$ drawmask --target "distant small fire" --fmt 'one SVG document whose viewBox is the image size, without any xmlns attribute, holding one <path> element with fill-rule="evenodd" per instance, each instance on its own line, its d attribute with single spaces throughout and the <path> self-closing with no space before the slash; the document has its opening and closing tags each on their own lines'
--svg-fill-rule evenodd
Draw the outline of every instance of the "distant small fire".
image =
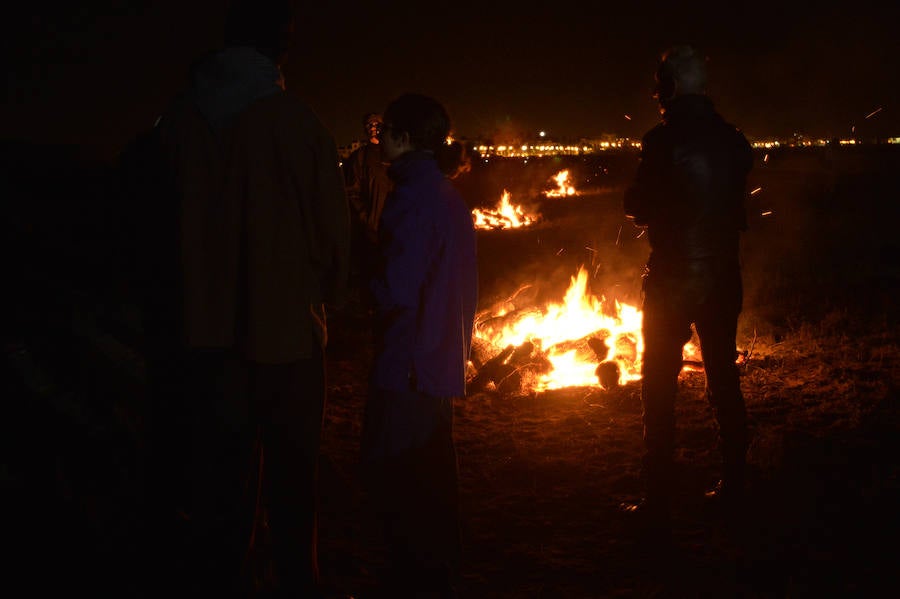
<svg viewBox="0 0 900 599">
<path fill-rule="evenodd" d="M 526 227 L 541 220 L 541 214 L 529 212 L 521 205 L 512 203 L 510 191 L 504 189 L 500 200 L 495 207 L 482 209 L 477 208 L 472 210 L 475 228 L 485 230 L 508 229 Z M 550 180 L 555 183 L 556 188 L 542 192 L 546 198 L 556 198 L 573 196 L 577 194 L 575 187 L 569 182 L 569 169 L 557 172 Z"/>
<path fill-rule="evenodd" d="M 567 197 L 575 195 L 577 193 L 575 187 L 569 182 L 569 170 L 566 169 L 559 172 L 551 178 L 557 185 L 556 189 L 549 190 L 544 192 L 544 195 L 549 198 Z"/>
<path fill-rule="evenodd" d="M 475 228 L 487 230 L 515 228 L 528 226 L 540 220 L 540 215 L 526 213 L 522 206 L 511 204 L 510 199 L 510 193 L 505 189 L 502 194 L 501 199 L 494 209 L 476 209 L 472 210 Z"/>
</svg>

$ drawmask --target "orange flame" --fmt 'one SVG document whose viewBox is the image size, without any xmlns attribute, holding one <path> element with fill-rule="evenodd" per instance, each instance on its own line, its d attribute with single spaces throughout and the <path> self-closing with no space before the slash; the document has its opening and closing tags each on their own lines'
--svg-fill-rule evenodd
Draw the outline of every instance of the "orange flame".
<svg viewBox="0 0 900 599">
<path fill-rule="evenodd" d="M 514 205 L 510 203 L 510 195 L 508 191 L 504 190 L 500 201 L 494 209 L 473 209 L 472 212 L 476 229 L 500 229 L 524 227 L 530 225 L 540 219 L 538 215 L 526 214 L 520 205 Z"/>
<path fill-rule="evenodd" d="M 644 345 L 641 329 L 643 313 L 635 307 L 617 301 L 610 303 L 603 297 L 596 297 L 587 290 L 588 274 L 583 265 L 573 277 L 561 303 L 551 303 L 542 308 L 521 307 L 511 298 L 477 315 L 475 326 L 475 345 L 479 345 L 483 353 L 503 357 L 506 363 L 518 356 L 518 362 L 513 364 L 520 389 L 529 388 L 537 392 L 568 387 L 599 386 L 607 389 L 640 379 Z M 699 346 L 692 341 L 686 344 L 683 351 L 684 368 L 688 370 L 703 369 Z"/>
<path fill-rule="evenodd" d="M 569 174 L 569 170 L 566 169 L 559 172 L 551 178 L 556 182 L 557 188 L 545 192 L 546 197 L 565 197 L 575 195 L 576 193 L 574 186 L 570 185 L 568 181 Z"/>
<path fill-rule="evenodd" d="M 603 297 L 598 298 L 587 292 L 588 273 L 582 266 L 572 280 L 561 304 L 552 303 L 541 309 L 520 309 L 509 301 L 479 315 L 476 321 L 476 339 L 487 343 L 498 352 L 507 347 L 531 343 L 541 358 L 549 362 L 551 369 L 536 375 L 531 383 L 534 389 L 538 391 L 575 386 L 596 386 L 598 382 L 598 365 L 602 362 L 613 362 L 617 365 L 618 377 L 614 383 L 621 385 L 639 378 L 643 341 L 641 334 L 642 313 L 633 306 L 616 302 L 610 306 Z"/>
</svg>

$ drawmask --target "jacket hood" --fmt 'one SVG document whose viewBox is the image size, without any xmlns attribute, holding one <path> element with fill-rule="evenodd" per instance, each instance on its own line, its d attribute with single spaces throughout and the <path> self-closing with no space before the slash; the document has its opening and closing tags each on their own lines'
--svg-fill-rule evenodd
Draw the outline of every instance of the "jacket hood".
<svg viewBox="0 0 900 599">
<path fill-rule="evenodd" d="M 218 130 L 244 109 L 256 100 L 282 91 L 280 69 L 268 58 L 251 47 L 229 47 L 208 54 L 196 62 L 191 69 L 189 94 L 202 114 L 214 130 Z"/>
</svg>

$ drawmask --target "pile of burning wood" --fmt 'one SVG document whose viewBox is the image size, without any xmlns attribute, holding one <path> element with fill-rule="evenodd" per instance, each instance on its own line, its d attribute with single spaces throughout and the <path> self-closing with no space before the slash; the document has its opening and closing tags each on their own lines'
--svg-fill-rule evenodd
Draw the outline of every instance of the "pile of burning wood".
<svg viewBox="0 0 900 599">
<path fill-rule="evenodd" d="M 578 361 L 596 364 L 593 371 L 595 379 L 592 383 L 608 391 L 622 385 L 622 363 L 632 365 L 638 362 L 637 341 L 627 336 L 618 336 L 614 342 L 614 355 L 610 357 L 611 350 L 608 344 L 611 334 L 608 330 L 600 330 L 577 340 L 560 343 L 544 350 L 539 341 L 530 340 L 517 345 L 508 345 L 498 353 L 490 355 L 495 349 L 492 344 L 476 338 L 473 347 L 467 386 L 469 392 L 495 390 L 503 394 L 512 395 L 566 385 L 554 384 L 549 380 L 556 367 L 550 357 L 574 353 Z"/>
</svg>

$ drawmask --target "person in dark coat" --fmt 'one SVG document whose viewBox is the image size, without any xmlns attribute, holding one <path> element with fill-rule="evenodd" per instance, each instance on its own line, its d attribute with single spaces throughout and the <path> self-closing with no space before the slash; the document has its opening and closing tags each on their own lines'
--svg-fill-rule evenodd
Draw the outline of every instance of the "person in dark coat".
<svg viewBox="0 0 900 599">
<path fill-rule="evenodd" d="M 707 384 L 707 396 L 717 420 L 724 468 L 722 480 L 710 496 L 732 500 L 739 498 L 744 488 L 748 439 L 746 413 L 736 363 L 736 327 L 742 307 L 742 287 L 738 237 L 746 228 L 745 202 L 747 178 L 753 164 L 752 149 L 742 132 L 719 116 L 706 92 L 707 77 L 706 58 L 691 46 L 676 46 L 663 53 L 656 75 L 655 97 L 661 106 L 662 121 L 643 136 L 640 162 L 633 182 L 624 194 L 624 211 L 634 224 L 647 230 L 651 251 L 643 284 L 643 329 L 644 345 L 642 376 L 643 436 L 645 444 L 643 467 L 647 495 L 642 502 L 624 505 L 626 509 L 647 514 L 660 525 L 667 525 L 673 490 L 673 461 L 676 423 L 674 407 L 684 345 L 692 336 L 692 324 L 699 338 Z"/>
<path fill-rule="evenodd" d="M 160 225 L 151 232 L 145 322 L 151 390 L 151 492 L 157 494 L 153 507 L 160 514 L 155 558 L 160 580 L 171 592 L 218 596 L 246 594 L 263 571 L 274 573 L 265 586 L 291 596 L 315 597 L 319 595 L 316 547 L 317 460 L 326 394 L 324 353 L 326 345 L 325 308 L 344 301 L 349 270 L 350 218 L 334 139 L 310 107 L 285 89 L 281 68 L 293 30 L 294 9 L 290 0 L 237 1 L 230 3 L 224 47 L 202 56 L 191 68 L 189 84 L 164 112 L 155 130 L 161 167 L 158 180 L 167 182 L 157 204 L 147 210 Z M 271 568 L 251 558 L 270 555 Z"/>
<path fill-rule="evenodd" d="M 388 163 L 383 153 L 379 138 L 383 123 L 381 114 L 373 112 L 364 115 L 362 124 L 367 139 L 350 154 L 343 164 L 344 181 L 350 207 L 353 232 L 351 258 L 351 282 L 355 291 L 360 293 L 359 299 L 364 309 L 369 311 L 372 307 L 372 300 L 367 287 L 374 265 L 379 226 L 387 197 L 393 185 L 388 174 Z"/>
<path fill-rule="evenodd" d="M 417 94 L 404 94 L 393 101 L 385 110 L 382 143 L 395 187 L 386 204 L 379 231 L 379 264 L 371 286 L 376 308 L 376 346 L 362 439 L 362 462 L 377 513 L 384 528 L 391 569 L 384 580 L 384 597 L 454 597 L 461 550 L 459 523 L 457 462 L 453 437 L 453 407 L 465 394 L 465 375 L 471 346 L 477 298 L 476 238 L 471 213 L 450 179 L 458 172 L 461 153 L 447 142 L 451 124 L 445 108 L 434 99 Z"/>
<path fill-rule="evenodd" d="M 346 188 L 353 215 L 363 226 L 365 236 L 372 243 L 377 242 L 377 233 L 386 198 L 390 191 L 392 184 L 387 172 L 388 163 L 383 155 L 380 137 L 383 121 L 381 115 L 373 112 L 363 116 L 363 127 L 367 139 L 349 155 L 343 166 Z"/>
</svg>

